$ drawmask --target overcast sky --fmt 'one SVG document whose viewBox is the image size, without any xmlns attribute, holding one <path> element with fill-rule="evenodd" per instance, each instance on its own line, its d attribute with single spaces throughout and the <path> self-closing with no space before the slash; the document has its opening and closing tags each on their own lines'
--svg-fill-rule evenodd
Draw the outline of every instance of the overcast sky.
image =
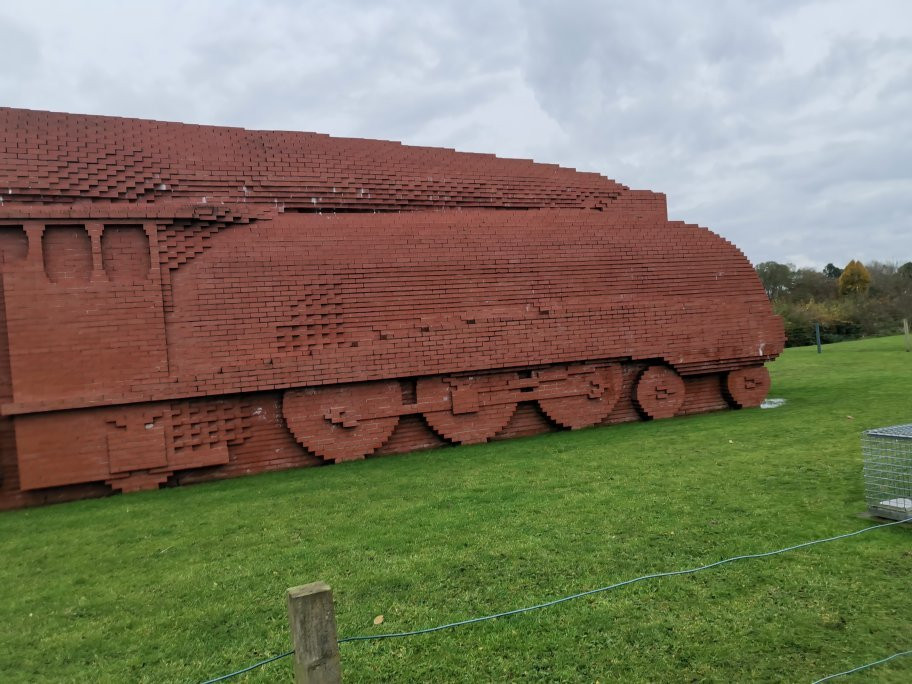
<svg viewBox="0 0 912 684">
<path fill-rule="evenodd" d="M 431 2 L 180 1 L 58 2 L 6 0 L 0 4 L 0 105 L 258 128 L 315 131 L 336 135 L 378 138 L 527 158 L 598 172 L 634 188 L 667 193 L 670 217 L 702 224 L 736 243 L 754 263 L 772 259 L 817 268 L 831 261 L 841 266 L 849 260 L 912 261 L 912 3 L 907 0 L 627 1 L 539 2 L 485 1 Z"/>
</svg>

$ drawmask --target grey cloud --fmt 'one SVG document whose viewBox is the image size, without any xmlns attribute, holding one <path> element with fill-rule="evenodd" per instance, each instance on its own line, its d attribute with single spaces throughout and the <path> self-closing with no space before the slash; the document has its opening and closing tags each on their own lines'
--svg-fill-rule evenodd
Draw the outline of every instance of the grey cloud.
<svg viewBox="0 0 912 684">
<path fill-rule="evenodd" d="M 350 9 L 356 18 L 337 31 L 314 30 L 331 24 L 334 17 L 322 12 L 283 14 L 280 21 L 257 19 L 253 11 L 245 24 L 251 39 L 226 41 L 223 32 L 195 46 L 185 72 L 186 78 L 201 83 L 223 106 L 222 115 L 239 125 L 276 127 L 279 121 L 299 121 L 310 115 L 319 120 L 333 119 L 339 126 L 331 132 L 373 136 L 381 129 L 384 137 L 407 137 L 425 122 L 491 97 L 503 85 L 505 66 L 510 64 L 512 44 L 497 39 L 506 19 L 503 11 L 491 10 L 488 4 L 477 3 L 432 9 L 425 5 L 399 6 L 399 14 L 386 9 L 355 12 L 355 4 Z"/>
<path fill-rule="evenodd" d="M 597 5 L 586 5 L 567 23 L 553 5 L 529 16 L 540 49 L 529 56 L 527 74 L 543 107 L 567 128 L 590 141 L 585 166 L 625 170 L 624 182 L 666 190 L 672 211 L 724 231 L 757 260 L 776 258 L 775 248 L 787 245 L 821 263 L 875 250 L 896 250 L 887 240 L 909 232 L 903 208 L 909 205 L 900 191 L 871 192 L 872 185 L 910 181 L 907 89 L 901 87 L 912 50 L 907 40 L 860 35 L 849 25 L 844 36 L 831 38 L 825 56 L 810 66 L 788 61 L 775 21 L 791 21 L 795 5 L 771 16 L 761 4 L 723 4 L 694 18 L 692 4 L 634 3 L 609 16 Z M 561 156 L 580 156 L 579 150 L 564 149 Z M 909 237 L 897 241 L 910 252 Z"/>
<path fill-rule="evenodd" d="M 101 3 L 73 7 L 44 0 L 14 1 L 16 25 L 5 23 L 0 58 L 22 64 L 16 72 L 0 72 L 0 103 L 32 107 L 382 138 L 523 157 L 596 171 L 630 186 L 666 192 L 672 217 L 704 224 L 737 243 L 754 261 L 795 259 L 799 263 L 845 262 L 851 257 L 912 260 L 912 165 L 912 9 L 903 0 L 882 0 L 876 12 L 859 13 L 850 0 L 822 2 L 720 0 L 704 4 L 674 0 L 544 2 L 424 2 L 401 0 L 378 4 L 349 1 L 326 3 L 273 0 L 182 3 L 164 0 L 155 7 L 121 4 L 111 13 Z"/>
<path fill-rule="evenodd" d="M 0 66 L 0 88 L 15 88 L 32 78 L 39 72 L 42 58 L 39 39 L 35 34 L 26 30 L 18 23 L 0 13 Z"/>
</svg>

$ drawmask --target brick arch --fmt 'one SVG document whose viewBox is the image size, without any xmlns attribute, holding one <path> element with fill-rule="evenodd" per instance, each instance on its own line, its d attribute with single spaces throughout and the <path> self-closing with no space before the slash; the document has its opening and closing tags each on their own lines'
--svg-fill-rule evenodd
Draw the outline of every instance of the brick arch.
<svg viewBox="0 0 912 684">
<path fill-rule="evenodd" d="M 103 267 L 109 280 L 113 282 L 132 282 L 145 279 L 149 276 L 151 263 L 148 238 L 143 228 L 139 226 L 107 226 L 104 231 L 101 238 L 101 247 Z"/>
<path fill-rule="evenodd" d="M 51 226 L 45 229 L 42 238 L 42 247 L 45 271 L 51 282 L 88 282 L 92 272 L 92 252 L 90 236 L 83 226 Z"/>
</svg>

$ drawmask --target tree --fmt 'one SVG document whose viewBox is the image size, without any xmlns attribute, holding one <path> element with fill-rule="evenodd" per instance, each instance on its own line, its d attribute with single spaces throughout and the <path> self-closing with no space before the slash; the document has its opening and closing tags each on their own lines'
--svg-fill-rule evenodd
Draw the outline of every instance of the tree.
<svg viewBox="0 0 912 684">
<path fill-rule="evenodd" d="M 790 291 L 794 275 L 793 268 L 790 264 L 782 264 L 772 261 L 760 263 L 755 269 L 769 298 L 773 300 L 785 295 Z"/>
<path fill-rule="evenodd" d="M 844 269 L 837 268 L 833 263 L 828 263 L 823 270 L 823 274 L 828 278 L 833 280 L 837 280 L 841 275 Z"/>
<path fill-rule="evenodd" d="M 835 298 L 837 294 L 836 282 L 827 277 L 822 272 L 807 268 L 801 268 L 793 272 L 788 298 L 797 301 L 806 301 L 810 300 L 821 301 Z"/>
<path fill-rule="evenodd" d="M 896 264 L 887 262 L 872 261 L 864 264 L 871 278 L 868 296 L 885 297 L 891 298 L 901 293 L 903 284 L 902 280 L 898 275 L 898 268 Z"/>
<path fill-rule="evenodd" d="M 871 277 L 868 271 L 862 263 L 852 259 L 846 266 L 838 280 L 839 292 L 842 295 L 857 294 L 863 294 L 867 292 L 871 282 Z"/>
<path fill-rule="evenodd" d="M 912 262 L 907 262 L 898 268 L 897 272 L 901 277 L 905 279 L 912 280 Z"/>
</svg>

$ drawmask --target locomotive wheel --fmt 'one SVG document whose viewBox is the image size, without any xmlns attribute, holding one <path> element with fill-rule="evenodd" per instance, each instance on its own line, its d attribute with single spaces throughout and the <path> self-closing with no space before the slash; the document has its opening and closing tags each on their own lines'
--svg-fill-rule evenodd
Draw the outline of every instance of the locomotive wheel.
<svg viewBox="0 0 912 684">
<path fill-rule="evenodd" d="M 538 403 L 543 412 L 552 420 L 565 428 L 578 429 L 594 425 L 605 419 L 614 407 L 620 396 L 623 382 L 621 366 L 615 365 L 605 368 L 596 368 L 589 372 L 570 377 L 569 381 L 579 385 L 580 394 L 573 396 L 543 399 L 539 399 Z"/>
<path fill-rule="evenodd" d="M 457 393 L 477 398 L 478 390 L 491 385 L 492 381 L 497 384 L 503 384 L 502 375 L 479 378 L 462 377 L 458 378 L 433 377 L 417 380 L 416 395 L 419 404 L 431 403 L 438 406 L 447 406 L 443 410 L 423 411 L 424 417 L 433 430 L 449 441 L 464 444 L 482 443 L 487 441 L 505 427 L 513 415 L 517 406 L 516 402 L 482 405 L 469 401 L 469 406 L 463 406 L 460 398 L 453 395 Z M 453 383 L 459 383 L 458 391 Z"/>
<path fill-rule="evenodd" d="M 665 366 L 655 365 L 647 368 L 641 373 L 637 381 L 633 396 L 635 404 L 646 417 L 654 419 L 668 418 L 673 416 L 682 408 L 685 397 L 685 387 L 683 379 L 673 370 Z"/>
<path fill-rule="evenodd" d="M 397 411 L 402 400 L 400 384 L 394 381 L 383 381 L 288 391 L 284 394 L 282 411 L 287 425 L 298 442 L 319 457 L 337 462 L 362 459 L 376 450 L 388 440 L 399 421 L 399 415 L 387 415 Z"/>
<path fill-rule="evenodd" d="M 742 368 L 729 372 L 725 380 L 725 395 L 732 406 L 739 408 L 754 407 L 759 406 L 768 394 L 770 387 L 770 377 L 766 366 L 753 366 L 755 367 Z"/>
</svg>

